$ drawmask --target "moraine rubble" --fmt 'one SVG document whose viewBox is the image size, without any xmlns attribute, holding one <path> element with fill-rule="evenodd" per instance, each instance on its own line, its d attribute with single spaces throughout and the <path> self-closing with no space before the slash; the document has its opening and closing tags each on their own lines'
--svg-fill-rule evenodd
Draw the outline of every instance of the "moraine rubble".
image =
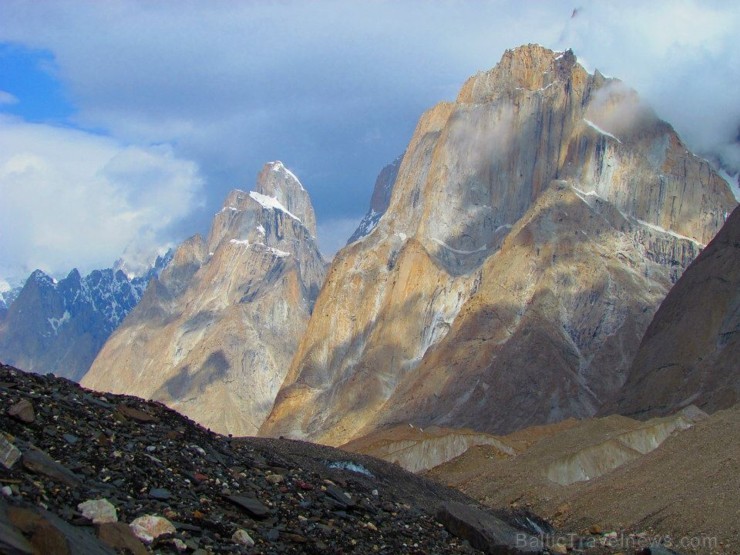
<svg viewBox="0 0 740 555">
<path fill-rule="evenodd" d="M 211 553 L 477 553 L 468 541 L 449 532 L 477 538 L 469 541 L 490 551 L 497 539 L 475 531 L 469 521 L 495 523 L 498 532 L 511 541 L 514 533 L 525 533 L 528 514 L 493 514 L 468 505 L 473 503 L 460 493 L 373 458 L 297 441 L 256 438 L 232 438 L 212 433 L 162 405 L 127 396 L 94 393 L 62 378 L 29 374 L 3 364 L 0 375 L 0 553 L 194 553 L 200 555 Z"/>
</svg>

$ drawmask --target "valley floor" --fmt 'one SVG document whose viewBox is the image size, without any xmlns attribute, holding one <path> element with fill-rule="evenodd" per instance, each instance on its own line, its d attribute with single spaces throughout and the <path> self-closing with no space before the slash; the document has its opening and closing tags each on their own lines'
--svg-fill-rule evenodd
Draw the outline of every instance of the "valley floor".
<svg viewBox="0 0 740 555">
<path fill-rule="evenodd" d="M 522 431 L 499 439 L 517 449 L 517 456 L 509 457 L 494 445 L 473 446 L 462 455 L 429 471 L 425 475 L 461 491 L 492 508 L 527 508 L 547 519 L 560 529 L 583 533 L 594 532 L 594 537 L 628 548 L 658 537 L 679 553 L 740 554 L 740 404 L 731 408 L 701 419 L 686 429 L 676 429 L 655 449 L 645 454 L 639 454 L 612 469 L 625 454 L 624 442 L 632 441 L 637 448 L 651 439 L 670 418 L 640 423 L 623 417 L 615 416 L 580 422 L 573 421 Z M 589 480 L 572 482 L 575 467 L 604 473 Z"/>
</svg>

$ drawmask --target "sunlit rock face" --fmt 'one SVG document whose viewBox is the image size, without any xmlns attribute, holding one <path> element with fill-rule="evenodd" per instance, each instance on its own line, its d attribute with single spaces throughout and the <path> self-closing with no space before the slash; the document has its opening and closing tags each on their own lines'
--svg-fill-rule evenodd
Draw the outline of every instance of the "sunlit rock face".
<svg viewBox="0 0 740 555">
<path fill-rule="evenodd" d="M 571 52 L 558 53 L 530 44 L 505 53 L 496 68 L 468 79 L 455 102 L 438 104 L 422 116 L 401 163 L 388 210 L 370 234 L 346 247 L 335 257 L 309 323 L 273 409 L 261 432 L 338 444 L 398 422 L 460 426 L 497 433 L 574 416 L 590 416 L 618 390 L 651 317 L 672 284 L 718 230 L 736 203 L 727 185 L 705 161 L 689 153 L 675 132 L 619 81 L 586 72 Z"/>
<path fill-rule="evenodd" d="M 662 303 L 644 337 L 631 367 L 625 384 L 615 400 L 603 409 L 642 418 L 668 414 L 689 404 L 694 404 L 709 412 L 732 407 L 740 400 L 740 289 L 740 208 L 736 208 L 717 235 L 689 267 Z"/>
<path fill-rule="evenodd" d="M 82 384 L 100 390 L 132 394 L 160 401 L 219 433 L 254 434 L 269 411 L 304 330 L 324 276 L 325 266 L 315 242 L 315 215 L 308 195 L 296 177 L 279 162 L 268 163 L 259 175 L 254 192 L 232 191 L 215 217 L 207 240 L 197 236 L 180 245 L 169 268 L 148 288 L 140 304 L 106 344 Z"/>
</svg>

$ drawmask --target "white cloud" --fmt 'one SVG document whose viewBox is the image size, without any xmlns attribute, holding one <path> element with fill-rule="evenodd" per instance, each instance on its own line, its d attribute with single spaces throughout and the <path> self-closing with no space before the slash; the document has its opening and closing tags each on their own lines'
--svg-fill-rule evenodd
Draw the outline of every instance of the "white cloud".
<svg viewBox="0 0 740 555">
<path fill-rule="evenodd" d="M 104 131 L 125 144 L 172 144 L 171 159 L 195 160 L 209 187 L 202 189 L 207 208 L 186 221 L 175 211 L 168 217 L 174 226 L 178 217 L 182 236 L 207 229 L 208 220 L 232 187 L 250 188 L 255 176 L 266 160 L 280 159 L 301 170 L 300 176 L 308 185 L 321 227 L 330 230 L 362 213 L 377 172 L 404 150 L 420 114 L 437 101 L 453 99 L 467 76 L 495 65 L 505 49 L 533 41 L 558 50 L 571 47 L 586 66 L 622 79 L 678 130 L 690 147 L 723 160 L 732 174 L 740 170 L 740 146 L 736 140 L 740 124 L 740 57 L 735 30 L 740 28 L 740 3 L 718 0 L 625 0 L 618 2 L 557 0 L 540 2 L 442 0 L 436 3 L 419 0 L 348 2 L 341 0 L 262 2 L 146 2 L 138 0 L 46 2 L 0 1 L 0 40 L 49 51 L 64 93 L 77 110 L 74 123 Z M 179 204 L 177 187 L 152 190 L 148 185 L 162 167 L 132 177 L 127 171 L 149 155 L 159 161 L 163 153 L 147 148 L 146 154 L 118 148 L 119 160 L 99 164 L 99 179 L 118 194 L 132 223 L 141 233 L 158 234 L 140 222 L 152 218 L 145 205 Z M 328 254 L 343 243 L 337 238 L 325 249 Z M 49 163 L 48 156 L 18 164 Z M 58 242 L 66 232 L 60 228 Z"/>
<path fill-rule="evenodd" d="M 650 104 L 661 118 L 672 124 L 693 150 L 708 155 L 721 156 L 729 168 L 739 171 L 740 146 L 736 143 L 740 126 L 740 104 L 737 100 L 737 92 L 740 88 L 740 51 L 737 47 L 737 29 L 740 25 L 740 4 L 733 2 L 686 0 L 655 0 L 650 2 L 588 2 L 566 25 L 560 40 L 560 45 L 572 47 L 579 58 L 590 70 L 597 68 L 606 74 L 620 78 Z"/>
<path fill-rule="evenodd" d="M 124 146 L 111 139 L 75 130 L 28 123 L 1 116 L 0 124 L 0 276 L 16 279 L 38 268 L 57 275 L 76 267 L 84 271 L 109 265 L 131 244 L 156 246 L 163 242 L 172 224 L 189 215 L 198 204 L 202 185 L 197 166 L 193 162 L 176 158 L 170 147 L 160 146 L 148 147 Z"/>
<path fill-rule="evenodd" d="M 0 90 L 0 105 L 10 105 L 18 103 L 18 98 L 12 94 L 4 90 Z"/>
</svg>

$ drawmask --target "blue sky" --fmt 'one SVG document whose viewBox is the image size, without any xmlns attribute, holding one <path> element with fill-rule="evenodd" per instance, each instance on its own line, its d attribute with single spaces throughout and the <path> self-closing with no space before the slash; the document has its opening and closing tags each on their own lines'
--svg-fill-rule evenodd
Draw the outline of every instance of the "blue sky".
<svg viewBox="0 0 740 555">
<path fill-rule="evenodd" d="M 123 254 L 132 261 L 147 259 L 158 248 L 174 244 L 196 232 L 204 233 L 230 188 L 250 189 L 260 168 L 267 161 L 280 159 L 302 180 L 316 207 L 321 248 L 329 255 L 345 241 L 367 208 L 376 173 L 403 151 L 422 112 L 439 101 L 452 100 L 467 77 L 495 65 L 505 49 L 533 41 L 557 50 L 571 47 L 589 71 L 597 68 L 632 85 L 682 136 L 695 151 L 722 160 L 730 172 L 740 169 L 740 102 L 740 54 L 735 42 L 740 13 L 734 2 L 675 0 L 607 2 L 444 0 L 436 2 L 410 1 L 179 1 L 3 0 L 0 4 L 0 278 L 17 282 L 37 267 L 59 276 L 78 266 L 83 271 L 110 265 Z"/>
<path fill-rule="evenodd" d="M 10 94 L 14 98 L 7 98 L 3 108 L 3 112 L 21 117 L 30 122 L 44 122 L 62 125 L 74 114 L 74 106 L 65 98 L 63 87 L 58 78 L 54 56 L 49 50 L 35 50 L 16 44 L 2 43 L 0 47 L 0 90 Z"/>
</svg>

